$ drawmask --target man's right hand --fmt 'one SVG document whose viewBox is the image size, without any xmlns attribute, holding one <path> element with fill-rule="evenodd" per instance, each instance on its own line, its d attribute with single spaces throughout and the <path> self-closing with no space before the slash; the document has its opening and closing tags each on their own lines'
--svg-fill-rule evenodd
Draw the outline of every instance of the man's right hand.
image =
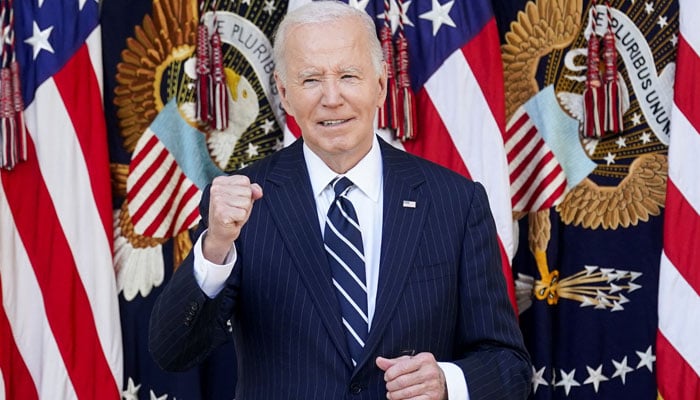
<svg viewBox="0 0 700 400">
<path fill-rule="evenodd" d="M 226 256 L 231 249 L 233 243 L 238 237 L 243 226 L 247 221 L 250 215 L 254 201 L 259 199 L 263 196 L 262 189 L 257 183 L 251 183 L 248 177 L 241 175 L 217 176 L 212 182 L 210 190 L 208 230 L 203 245 L 203 255 L 209 261 L 218 264 L 222 264 Z"/>
</svg>

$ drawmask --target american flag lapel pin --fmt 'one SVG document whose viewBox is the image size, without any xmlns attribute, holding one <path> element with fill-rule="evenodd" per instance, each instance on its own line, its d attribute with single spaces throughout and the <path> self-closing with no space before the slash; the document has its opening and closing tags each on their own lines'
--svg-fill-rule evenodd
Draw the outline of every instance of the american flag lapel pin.
<svg viewBox="0 0 700 400">
<path fill-rule="evenodd" d="M 416 208 L 416 202 L 414 201 L 407 200 L 403 200 L 403 204 L 402 204 L 404 208 Z"/>
</svg>

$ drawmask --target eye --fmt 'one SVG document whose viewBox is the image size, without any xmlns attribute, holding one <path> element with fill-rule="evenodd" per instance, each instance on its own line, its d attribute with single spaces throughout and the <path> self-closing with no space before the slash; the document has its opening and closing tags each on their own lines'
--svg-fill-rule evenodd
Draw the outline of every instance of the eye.
<svg viewBox="0 0 700 400">
<path fill-rule="evenodd" d="M 246 99 L 248 98 L 248 94 L 247 90 L 243 90 L 242 95 L 243 98 Z"/>
<path fill-rule="evenodd" d="M 317 85 L 320 81 L 318 78 L 306 78 L 302 80 L 302 85 L 305 87 L 312 87 Z"/>
</svg>

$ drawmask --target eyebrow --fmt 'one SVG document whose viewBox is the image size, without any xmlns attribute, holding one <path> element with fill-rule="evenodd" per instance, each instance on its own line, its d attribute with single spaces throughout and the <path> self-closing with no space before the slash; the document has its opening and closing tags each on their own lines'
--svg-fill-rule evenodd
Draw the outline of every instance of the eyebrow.
<svg viewBox="0 0 700 400">
<path fill-rule="evenodd" d="M 305 70 L 300 72 L 297 76 L 298 80 L 303 80 L 310 77 L 313 77 L 321 75 L 321 72 L 317 70 L 313 69 L 314 70 Z"/>
</svg>

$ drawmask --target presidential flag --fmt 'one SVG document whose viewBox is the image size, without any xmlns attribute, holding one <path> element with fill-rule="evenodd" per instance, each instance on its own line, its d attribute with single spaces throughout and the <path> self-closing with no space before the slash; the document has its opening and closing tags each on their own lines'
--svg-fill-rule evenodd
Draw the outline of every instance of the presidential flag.
<svg viewBox="0 0 700 400">
<path fill-rule="evenodd" d="M 127 8 L 121 0 L 104 0 L 102 4 L 103 41 L 105 65 L 105 107 L 108 123 L 113 190 L 115 263 L 124 345 L 124 381 L 121 394 L 124 399 L 232 399 L 236 388 L 236 357 L 232 341 L 227 342 L 200 365 L 187 371 L 175 373 L 163 371 L 153 361 L 148 351 L 148 323 L 154 301 L 197 238 L 190 236 L 200 217 L 197 206 L 203 189 L 215 176 L 232 172 L 281 148 L 281 125 L 284 121 L 275 95 L 271 77 L 273 66 L 270 36 L 286 10 L 286 1 L 146 0 L 131 1 Z M 203 55 L 214 53 L 214 32 L 219 35 L 221 46 L 222 75 L 226 77 L 225 96 L 215 100 L 227 101 L 228 113 L 217 113 L 219 124 L 225 116 L 228 123 L 213 127 L 200 113 L 201 61 L 214 65 L 214 56 L 208 59 Z M 217 101 L 217 112 L 225 108 Z M 197 35 L 206 29 L 207 35 Z"/>
<path fill-rule="evenodd" d="M 415 97 L 415 114 L 414 138 L 398 139 L 396 129 L 381 129 L 382 136 L 395 146 L 433 161 L 485 185 L 497 227 L 503 268 L 512 302 L 515 307 L 515 297 L 511 271 L 511 261 L 517 246 L 513 228 L 507 159 L 504 145 L 505 125 L 502 66 L 498 45 L 498 32 L 490 1 L 482 0 L 466 1 L 350 0 L 349 5 L 365 11 L 374 18 L 379 31 L 386 24 L 392 32 L 393 46 L 399 46 L 398 35 L 404 35 L 407 40 L 410 85 Z M 284 141 L 289 142 L 301 134 L 292 123 Z M 290 1 L 290 11 L 309 0 Z"/>
<path fill-rule="evenodd" d="M 0 315 L 0 399 L 119 399 L 122 380 L 122 342 L 112 257 L 112 223 L 107 140 L 102 100 L 101 34 L 98 17 L 99 3 L 91 0 L 22 1 L 2 1 L 0 14 L 3 24 L 3 68 L 15 57 L 18 63 L 27 135 L 27 157 L 12 168 L 0 170 L 0 284 L 2 299 Z M 3 134 L 8 134 L 6 117 L 3 113 Z"/>
<path fill-rule="evenodd" d="M 532 399 L 655 399 L 657 395 L 656 374 L 665 372 L 656 362 L 657 300 L 661 247 L 667 241 L 663 231 L 674 76 L 683 67 L 677 58 L 679 9 L 677 1 L 511 0 L 495 3 L 501 35 L 509 142 L 517 137 L 509 151 L 509 167 L 520 176 L 528 176 L 521 186 L 519 178 L 511 182 L 524 195 L 513 202 L 520 229 L 520 244 L 513 263 L 520 316 L 520 325 L 533 362 Z M 622 129 L 604 128 L 599 137 L 588 137 L 584 128 L 614 109 L 622 112 Z M 588 95 L 601 75 L 613 84 L 599 89 L 597 103 Z M 673 304 L 686 310 L 688 305 Z"/>
<path fill-rule="evenodd" d="M 660 396 L 668 400 L 687 400 L 700 398 L 700 354 L 698 350 L 698 337 L 695 333 L 700 330 L 700 242 L 700 187 L 700 163 L 697 156 L 700 149 L 700 102 L 697 98 L 700 86 L 695 76 L 700 69 L 700 32 L 695 25 L 700 7 L 696 1 L 680 0 L 680 34 L 678 38 L 677 70 L 671 124 L 671 142 L 669 146 L 669 174 L 664 227 L 664 244 L 660 267 L 658 312 L 659 320 L 657 340 L 658 387 Z"/>
</svg>

